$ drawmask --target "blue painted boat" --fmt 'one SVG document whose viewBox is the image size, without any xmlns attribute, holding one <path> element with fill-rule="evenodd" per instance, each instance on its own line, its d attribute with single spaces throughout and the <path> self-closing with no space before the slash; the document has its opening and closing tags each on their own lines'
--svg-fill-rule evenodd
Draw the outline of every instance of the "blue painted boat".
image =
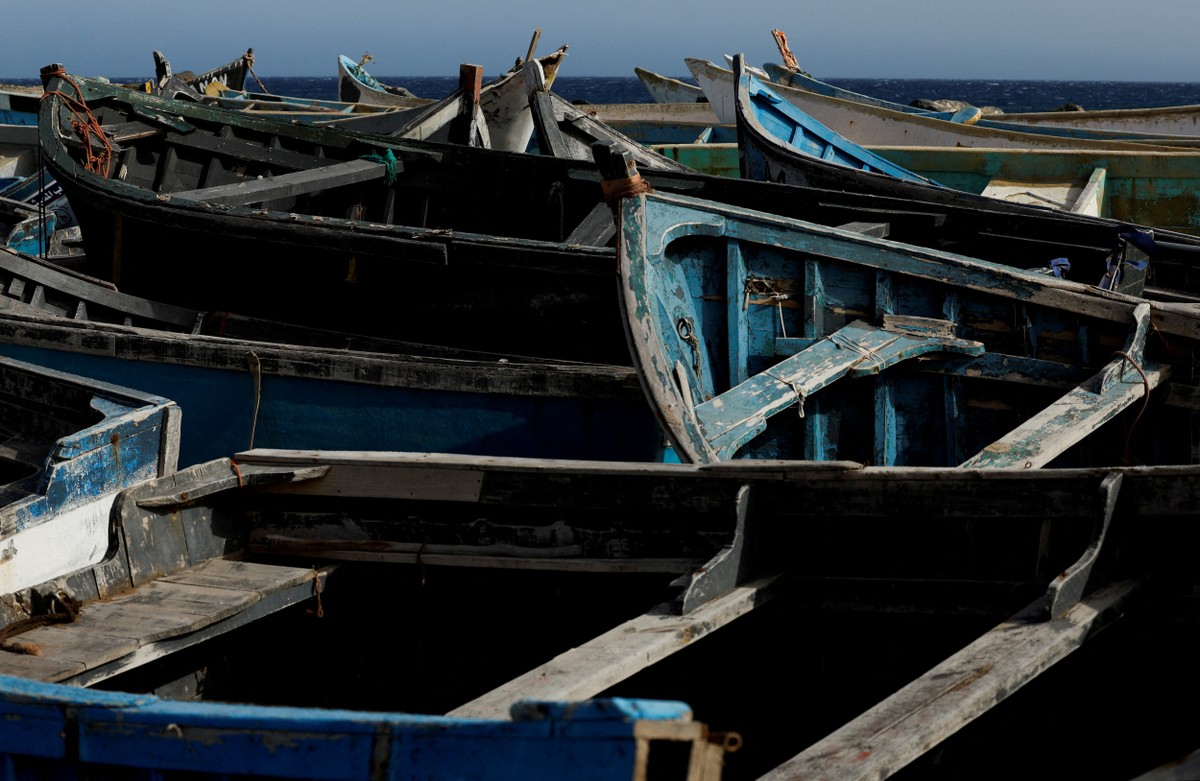
<svg viewBox="0 0 1200 781">
<path fill-rule="evenodd" d="M 178 463 L 179 406 L 164 398 L 4 358 L 0 360 L 0 431 L 4 437 L 0 457 L 0 543 L 6 551 L 0 562 L 0 592 L 9 593 L 97 564 L 114 546 L 108 520 L 109 511 L 119 490 L 174 472 Z"/>
<path fill-rule="evenodd" d="M 418 715 L 168 701 L 153 696 L 83 689 L 0 676 L 0 716 L 6 724 L 0 747 L 10 779 L 169 776 L 185 773 L 188 778 L 338 779 L 344 780 L 473 778 L 482 781 L 537 778 L 569 778 L 584 781 L 633 781 L 644 778 L 655 746 L 674 743 L 704 754 L 704 725 L 692 721 L 690 709 L 682 703 L 647 700 L 608 699 L 577 703 L 525 702 L 514 708 L 512 720 L 461 719 Z M 703 777 L 719 778 L 719 761 L 716 772 Z"/>
<path fill-rule="evenodd" d="M 642 382 L 681 459 L 704 463 L 739 458 L 848 459 L 879 465 L 1010 467 L 1119 464 L 1130 458 L 1146 464 L 1191 463 L 1187 435 L 1195 413 L 1190 403 L 1175 403 L 1191 380 L 1187 363 L 1199 348 L 1200 321 L 1191 307 L 1156 303 L 998 264 L 879 239 L 887 225 L 859 223 L 835 229 L 679 196 L 648 194 L 622 200 L 618 250 L 627 328 Z"/>
<path fill-rule="evenodd" d="M 411 107 L 426 102 L 405 88 L 381 83 L 365 69 L 364 64 L 371 57 L 365 56 L 362 62 L 357 62 L 345 55 L 339 55 L 337 60 L 339 100 L 348 103 L 362 103 L 373 105 Z"/>
<path fill-rule="evenodd" d="M 0 185 L 6 179 L 26 176 L 34 172 L 37 162 L 37 116 L 40 95 L 13 90 L 0 90 Z"/>
<path fill-rule="evenodd" d="M 738 88 L 739 123 L 743 115 L 757 123 L 756 129 L 778 139 L 790 149 L 825 162 L 923 184 L 939 186 L 937 182 L 914 173 L 854 143 L 823 125 L 784 99 L 745 68 L 742 60 L 736 60 L 735 66 Z M 747 178 L 775 181 L 770 171 L 758 168 L 761 157 L 747 155 Z"/>
<path fill-rule="evenodd" d="M 520 701 L 503 716 L 487 720 L 398 712 L 396 693 L 426 689 L 405 669 L 406 650 L 394 646 L 395 624 L 366 621 L 361 607 L 408 592 L 410 587 L 370 567 L 247 555 L 246 542 L 261 520 L 248 513 L 229 525 L 244 500 L 286 508 L 289 499 L 272 491 L 319 483 L 322 469 L 302 466 L 287 473 L 221 459 L 124 491 L 105 515 L 113 544 L 104 560 L 55 580 L 26 584 L 0 602 L 0 716 L 7 726 L 0 737 L 0 753 L 12 778 L 95 778 L 97 774 L 127 775 L 343 779 L 528 778 L 643 779 L 649 767 L 665 763 L 690 777 L 719 778 L 724 748 L 682 702 L 617 699 L 560 702 Z M 343 486 L 336 501 L 347 518 L 370 518 L 393 490 L 385 479 Z M 433 691 L 481 685 L 492 673 L 459 668 L 451 680 L 431 681 Z M 360 643 L 388 657 L 389 668 L 359 669 Z M 437 477 L 408 485 L 419 494 L 452 487 Z M 296 627 L 302 631 L 306 673 L 294 667 Z M 415 630 L 427 622 L 415 611 L 404 623 Z M 490 589 L 507 592 L 501 573 L 493 573 Z M 319 513 L 322 500 L 309 494 L 304 506 Z M 286 683 L 287 697 L 270 693 L 276 682 Z M 453 623 L 453 616 L 439 615 L 430 627 Z M 159 432 L 146 428 L 141 439 L 159 441 Z M 454 585 L 438 580 L 427 587 L 438 592 Z M 319 675 L 311 669 L 313 654 L 322 659 Z M 421 668 L 440 669 L 436 657 Z"/>
<path fill-rule="evenodd" d="M 5 291 L 0 306 L 0 354 L 170 397 L 188 411 L 180 451 L 186 464 L 231 454 L 254 443 L 264 446 L 354 450 L 400 450 L 612 460 L 656 460 L 662 457 L 662 438 L 639 390 L 632 367 L 565 362 L 429 346 L 286 325 L 219 312 L 199 312 L 133 297 L 27 257 L 0 251 L 0 276 Z"/>
<path fill-rule="evenodd" d="M 1186 253 L 1177 255 L 1167 248 L 1172 241 L 1167 230 L 1193 230 L 1200 211 L 1196 185 L 1200 180 L 1200 158 L 1188 154 L 1114 151 L 1101 155 L 1079 150 L 1045 150 L 897 148 L 880 151 L 899 173 L 838 164 L 816 144 L 805 149 L 791 142 L 816 121 L 786 101 L 776 101 L 772 91 L 747 72 L 738 69 L 737 115 L 739 132 L 738 153 L 742 177 L 829 189 L 840 188 L 908 200 L 911 204 L 956 203 L 967 209 L 1016 213 L 1053 207 L 1084 220 L 1100 217 L 1149 226 L 1167 243 L 1158 248 L 1147 244 L 1154 268 L 1150 273 L 1150 293 L 1159 298 L 1188 293 L 1194 260 Z M 1133 293 L 1145 293 L 1146 273 L 1126 263 L 1115 277 L 1107 268 L 1085 272 L 1077 266 L 1071 278 Z M 862 149 L 826 129 L 839 148 Z M 945 187 L 921 178 L 931 171 Z M 704 147 L 693 147 L 701 155 Z"/>
</svg>

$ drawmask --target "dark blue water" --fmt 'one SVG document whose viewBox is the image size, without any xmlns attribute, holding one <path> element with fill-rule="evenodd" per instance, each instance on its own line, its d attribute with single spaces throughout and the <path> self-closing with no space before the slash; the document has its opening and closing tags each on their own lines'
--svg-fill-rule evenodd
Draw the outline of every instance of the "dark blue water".
<svg viewBox="0 0 1200 781">
<path fill-rule="evenodd" d="M 1007 112 L 1052 110 L 1068 102 L 1075 103 L 1087 109 L 1124 108 L 1200 103 L 1200 82 L 1134 82 L 971 80 L 858 78 L 853 79 L 828 78 L 829 82 L 846 89 L 906 105 L 916 99 L 957 99 L 979 106 L 995 106 Z M 568 100 L 595 103 L 625 103 L 652 102 L 637 77 L 583 77 L 559 76 L 554 83 L 554 91 Z M 335 77 L 270 77 L 262 79 L 266 90 L 275 94 L 337 100 L 337 81 Z M 423 77 L 379 76 L 381 82 L 405 86 L 420 96 L 441 97 L 456 89 L 458 77 Z M 36 79 L 0 79 L 9 83 L 36 84 Z M 112 79 L 119 82 L 138 82 L 147 76 Z M 245 86 L 251 91 L 261 91 L 261 87 L 252 81 Z"/>
<path fill-rule="evenodd" d="M 1200 102 L 1200 83 L 1047 81 L 865 79 L 830 79 L 836 86 L 906 105 L 916 99 L 958 99 L 979 106 L 996 106 L 1007 112 L 1052 110 L 1070 101 L 1089 109 L 1161 106 Z M 581 77 L 559 76 L 554 83 L 553 90 L 568 100 L 595 103 L 621 103 L 652 102 L 649 95 L 636 77 Z M 337 79 L 331 78 L 268 78 L 263 81 L 270 92 L 317 98 L 337 99 Z M 433 97 L 443 96 L 457 88 L 455 77 L 384 77 L 380 81 L 405 86 L 418 95 Z M 247 89 L 257 89 L 257 85 L 247 85 Z"/>
</svg>

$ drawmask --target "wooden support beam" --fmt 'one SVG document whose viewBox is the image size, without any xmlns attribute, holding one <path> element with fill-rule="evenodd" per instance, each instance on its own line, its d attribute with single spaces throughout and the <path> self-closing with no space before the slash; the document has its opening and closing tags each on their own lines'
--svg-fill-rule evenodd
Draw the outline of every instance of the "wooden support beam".
<svg viewBox="0 0 1200 781">
<path fill-rule="evenodd" d="M 498 688 L 456 708 L 446 715 L 465 718 L 506 718 L 513 703 L 522 700 L 568 701 L 589 699 L 659 661 L 687 647 L 764 603 L 772 596 L 777 575 L 744 585 L 684 616 L 673 614 L 673 604 L 661 605 L 559 656 Z"/>
<path fill-rule="evenodd" d="M 877 781 L 888 778 L 1070 654 L 1100 630 L 1120 617 L 1141 584 L 1125 581 L 1102 589 L 1051 621 L 1039 620 L 1045 605 L 1042 598 L 843 727 L 809 747 L 794 758 L 761 777 L 760 781 L 815 779 L 826 781 Z"/>
<path fill-rule="evenodd" d="M 199 200 L 215 204 L 236 205 L 246 205 L 281 198 L 314 193 L 338 187 L 381 179 L 387 175 L 387 166 L 374 160 L 358 159 L 314 169 L 301 171 L 260 179 L 253 179 L 201 189 L 171 193 L 167 197 Z"/>
<path fill-rule="evenodd" d="M 1126 408 L 1170 377 L 1170 365 L 1142 359 L 1150 318 L 1150 305 L 1143 302 L 1135 309 L 1135 326 L 1124 351 L 1085 384 L 1071 391 L 1004 437 L 961 464 L 959 468 L 1040 468 L 1102 426 Z"/>
<path fill-rule="evenodd" d="M 744 444 L 765 429 L 767 419 L 796 403 L 803 405 L 805 398 L 850 373 L 873 374 L 902 361 L 932 352 L 983 353 L 983 346 L 977 342 L 945 337 L 925 337 L 886 331 L 857 320 L 808 348 L 695 408 L 695 416 L 718 461 L 729 459 Z"/>
</svg>

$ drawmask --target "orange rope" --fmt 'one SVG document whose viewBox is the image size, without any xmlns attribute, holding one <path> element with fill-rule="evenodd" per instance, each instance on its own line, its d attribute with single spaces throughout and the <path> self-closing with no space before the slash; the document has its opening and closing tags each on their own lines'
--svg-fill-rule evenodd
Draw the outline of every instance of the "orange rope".
<svg viewBox="0 0 1200 781">
<path fill-rule="evenodd" d="M 610 205 L 615 205 L 620 199 L 633 196 L 652 191 L 650 184 L 644 181 L 639 173 L 635 173 L 632 177 L 616 180 L 601 180 L 602 192 L 605 202 Z"/>
<path fill-rule="evenodd" d="M 57 90 L 43 92 L 42 100 L 52 95 L 59 97 L 70 113 L 71 117 L 70 123 L 75 133 L 83 142 L 85 160 L 83 165 L 87 170 L 100 176 L 107 177 L 113 151 L 113 146 L 106 136 L 100 123 L 87 105 L 80 87 L 60 68 L 48 75 L 58 77 L 75 88 L 76 96 L 72 96 Z M 98 152 L 93 147 L 93 139 L 99 141 L 102 150 Z"/>
</svg>

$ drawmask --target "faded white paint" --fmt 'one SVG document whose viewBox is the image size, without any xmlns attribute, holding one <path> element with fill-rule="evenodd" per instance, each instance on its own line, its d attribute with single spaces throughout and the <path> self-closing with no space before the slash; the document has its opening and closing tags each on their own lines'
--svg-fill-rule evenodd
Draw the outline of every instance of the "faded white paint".
<svg viewBox="0 0 1200 781">
<path fill-rule="evenodd" d="M 34 586 L 94 565 L 101 561 L 108 547 L 110 510 L 117 494 L 113 492 L 93 501 L 65 512 L 45 522 L 18 532 L 0 541 L 0 593 L 7 594 Z"/>
</svg>

